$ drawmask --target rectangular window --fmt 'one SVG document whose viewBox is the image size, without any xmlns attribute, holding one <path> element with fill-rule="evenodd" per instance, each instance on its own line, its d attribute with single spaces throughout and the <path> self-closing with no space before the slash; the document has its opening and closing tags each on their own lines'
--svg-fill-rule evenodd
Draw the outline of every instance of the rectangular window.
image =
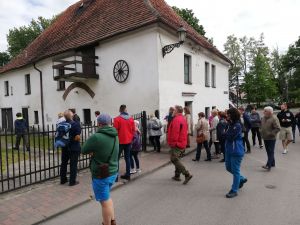
<svg viewBox="0 0 300 225">
<path fill-rule="evenodd" d="M 83 109 L 84 123 L 86 125 L 90 125 L 92 123 L 91 118 L 91 110 L 89 109 Z"/>
<path fill-rule="evenodd" d="M 210 72 L 209 69 L 210 71 L 209 63 L 207 62 L 205 62 L 205 85 L 206 87 L 210 87 Z"/>
<path fill-rule="evenodd" d="M 26 95 L 30 95 L 31 93 L 31 87 L 30 74 L 26 74 L 25 77 L 25 93 Z"/>
<path fill-rule="evenodd" d="M 39 124 L 39 116 L 38 111 L 34 111 L 34 124 Z"/>
<path fill-rule="evenodd" d="M 65 81 L 57 81 L 57 91 L 64 91 L 65 89 Z"/>
<path fill-rule="evenodd" d="M 211 80 L 212 84 L 212 87 L 215 88 L 216 88 L 216 67 L 217 66 L 213 65 L 211 67 L 212 72 L 211 70 L 211 74 L 212 78 L 211 76 L 212 82 Z"/>
<path fill-rule="evenodd" d="M 9 81 L 5 81 L 4 84 L 5 96 L 9 96 Z"/>
<path fill-rule="evenodd" d="M 187 84 L 192 84 L 191 79 L 191 56 L 185 54 L 184 57 L 184 83 Z"/>
</svg>

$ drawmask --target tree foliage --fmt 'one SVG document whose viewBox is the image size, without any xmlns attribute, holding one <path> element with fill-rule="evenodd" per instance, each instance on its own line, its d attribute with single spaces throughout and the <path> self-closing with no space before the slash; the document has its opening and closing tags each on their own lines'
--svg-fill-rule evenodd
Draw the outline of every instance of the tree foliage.
<svg viewBox="0 0 300 225">
<path fill-rule="evenodd" d="M 206 32 L 205 31 L 203 26 L 199 23 L 199 19 L 195 16 L 193 10 L 191 9 L 181 9 L 175 6 L 172 6 L 173 10 L 181 17 L 190 25 L 200 34 L 205 37 Z M 212 42 L 212 39 L 211 40 Z"/>
<path fill-rule="evenodd" d="M 10 57 L 8 53 L 6 52 L 0 52 L 0 67 L 4 66 L 6 64 L 10 61 Z"/>
<path fill-rule="evenodd" d="M 56 17 L 50 18 L 52 19 L 47 19 L 39 16 L 37 20 L 32 19 L 32 20 L 29 25 L 16 28 L 10 29 L 8 34 L 7 36 L 8 48 L 8 52 L 12 58 L 16 56 L 24 49 L 34 40 L 48 27 L 55 21 Z"/>
</svg>

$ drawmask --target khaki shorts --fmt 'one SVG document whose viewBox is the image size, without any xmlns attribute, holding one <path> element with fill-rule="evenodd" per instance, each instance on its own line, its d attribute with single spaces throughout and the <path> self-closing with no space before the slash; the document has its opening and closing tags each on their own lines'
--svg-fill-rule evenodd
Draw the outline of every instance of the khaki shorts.
<svg viewBox="0 0 300 225">
<path fill-rule="evenodd" d="M 291 140 L 289 141 L 293 140 L 292 135 L 292 129 L 291 127 L 285 128 L 286 127 L 281 127 L 280 133 L 279 136 L 280 140 Z"/>
</svg>

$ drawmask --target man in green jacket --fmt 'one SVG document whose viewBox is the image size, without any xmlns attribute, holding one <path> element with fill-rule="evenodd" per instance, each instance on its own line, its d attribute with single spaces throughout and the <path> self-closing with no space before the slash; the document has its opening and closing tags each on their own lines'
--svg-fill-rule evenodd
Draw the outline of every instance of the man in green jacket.
<svg viewBox="0 0 300 225">
<path fill-rule="evenodd" d="M 82 154 L 91 154 L 91 161 L 90 168 L 92 175 L 92 184 L 95 196 L 95 199 L 101 203 L 102 209 L 103 225 L 116 225 L 112 198 L 111 200 L 110 195 L 110 191 L 112 186 L 117 178 L 118 170 L 119 141 L 117 130 L 111 126 L 111 117 L 107 114 L 101 114 L 97 119 L 97 121 L 99 128 L 97 132 L 87 139 L 82 148 Z"/>
</svg>

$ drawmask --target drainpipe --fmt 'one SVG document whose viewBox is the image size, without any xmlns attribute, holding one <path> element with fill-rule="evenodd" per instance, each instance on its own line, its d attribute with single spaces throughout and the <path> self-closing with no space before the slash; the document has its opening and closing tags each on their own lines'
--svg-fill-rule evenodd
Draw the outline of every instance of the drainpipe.
<svg viewBox="0 0 300 225">
<path fill-rule="evenodd" d="M 41 105 L 42 121 L 42 127 L 44 133 L 45 127 L 44 111 L 44 102 L 43 87 L 43 80 L 42 71 L 37 68 L 35 63 L 34 62 L 33 66 L 35 70 L 39 72 L 40 76 L 40 89 L 41 101 Z"/>
</svg>

